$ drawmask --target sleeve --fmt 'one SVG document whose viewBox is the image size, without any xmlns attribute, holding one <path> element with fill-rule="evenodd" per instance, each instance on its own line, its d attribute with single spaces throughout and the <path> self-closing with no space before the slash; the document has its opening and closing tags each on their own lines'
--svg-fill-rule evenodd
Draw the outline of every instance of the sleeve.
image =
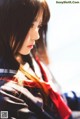
<svg viewBox="0 0 80 119">
<path fill-rule="evenodd" d="M 22 98 L 21 100 L 19 96 L 20 94 L 17 89 L 12 88 L 12 84 L 14 83 L 7 83 L 5 84 L 4 85 L 0 87 L 0 112 L 3 111 L 7 111 L 8 113 L 8 118 L 11 119 L 13 118 L 18 119 L 24 119 L 22 118 L 27 119 L 37 119 L 36 114 L 30 110 L 29 111 L 28 106 Z"/>
<path fill-rule="evenodd" d="M 17 84 L 12 81 L 10 82 L 9 82 L 0 87 L 0 99 L 1 97 L 0 104 L 0 111 L 8 111 L 9 117 L 9 119 L 12 119 L 12 117 L 16 119 L 24 119 L 22 118 L 27 119 L 45 119 L 43 118 L 48 119 L 54 119 L 54 117 L 53 117 L 43 109 L 42 103 L 39 100 L 39 98 L 37 98 L 34 96 L 25 88 L 24 87 Z"/>
</svg>

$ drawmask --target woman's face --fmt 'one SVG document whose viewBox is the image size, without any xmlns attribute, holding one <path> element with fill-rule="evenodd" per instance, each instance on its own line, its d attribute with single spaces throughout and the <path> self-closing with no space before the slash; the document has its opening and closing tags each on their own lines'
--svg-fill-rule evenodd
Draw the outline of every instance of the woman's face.
<svg viewBox="0 0 80 119">
<path fill-rule="evenodd" d="M 40 38 L 39 31 L 40 28 L 42 23 L 42 19 L 43 15 L 42 12 L 39 12 L 38 16 L 33 23 L 27 35 L 26 36 L 26 37 L 22 46 L 20 50 L 19 49 L 19 53 L 25 55 L 29 54 L 31 50 L 35 44 L 36 40 L 38 40 Z"/>
</svg>

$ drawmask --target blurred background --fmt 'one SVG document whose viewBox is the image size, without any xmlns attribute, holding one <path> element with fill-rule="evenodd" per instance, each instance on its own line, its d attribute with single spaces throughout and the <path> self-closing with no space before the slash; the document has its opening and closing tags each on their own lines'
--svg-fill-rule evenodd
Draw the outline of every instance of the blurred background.
<svg viewBox="0 0 80 119">
<path fill-rule="evenodd" d="M 54 77 L 57 81 L 61 85 L 62 89 L 63 92 L 72 90 L 80 92 L 80 3 L 74 3 L 75 4 L 67 3 L 62 4 L 60 3 L 56 3 L 56 1 L 62 1 L 60 0 L 47 0 L 48 3 L 50 8 L 51 13 L 51 17 L 49 22 L 47 38 L 48 50 L 49 55 L 51 64 L 50 63 L 50 67 L 54 76 Z M 76 2 L 76 0 L 74 1 Z M 79 0 L 78 2 L 80 2 Z"/>
</svg>

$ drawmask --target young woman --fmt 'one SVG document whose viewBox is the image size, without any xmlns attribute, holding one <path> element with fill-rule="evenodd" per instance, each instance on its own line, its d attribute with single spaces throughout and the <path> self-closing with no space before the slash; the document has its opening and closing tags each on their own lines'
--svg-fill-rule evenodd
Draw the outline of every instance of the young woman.
<svg viewBox="0 0 80 119">
<path fill-rule="evenodd" d="M 41 47 L 38 41 L 43 41 L 44 43 L 45 35 L 45 29 L 50 16 L 49 9 L 47 4 L 45 0 L 0 0 L 0 111 L 6 111 L 8 112 L 8 118 L 11 119 L 63 119 L 70 119 L 71 117 L 71 111 L 64 102 L 60 95 L 55 91 L 54 92 L 54 87 L 46 74 L 44 70 L 45 69 L 43 64 L 41 63 L 36 55 L 35 51 L 32 52 L 34 58 L 33 59 L 31 54 L 31 56 L 29 55 L 34 46 L 38 47 L 38 48 L 37 52 L 41 53 L 40 52 L 39 46 L 40 48 L 44 48 L 43 43 L 42 43 Z M 34 59 L 33 62 L 35 62 L 38 67 L 38 69 L 33 68 L 33 65 L 29 65 L 30 60 L 31 60 Z M 37 44 L 36 46 L 36 42 L 38 42 Z M 46 51 L 45 48 L 44 51 Z M 41 55 L 40 53 L 39 56 Z M 2 116 L 2 112 L 1 113 Z"/>
</svg>

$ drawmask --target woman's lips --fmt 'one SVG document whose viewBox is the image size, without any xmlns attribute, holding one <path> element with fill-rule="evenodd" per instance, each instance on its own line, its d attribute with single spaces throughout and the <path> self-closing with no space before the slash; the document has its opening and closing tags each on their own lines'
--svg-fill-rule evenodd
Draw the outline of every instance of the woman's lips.
<svg viewBox="0 0 80 119">
<path fill-rule="evenodd" d="M 26 46 L 29 48 L 32 49 L 33 47 L 33 45 Z"/>
</svg>

